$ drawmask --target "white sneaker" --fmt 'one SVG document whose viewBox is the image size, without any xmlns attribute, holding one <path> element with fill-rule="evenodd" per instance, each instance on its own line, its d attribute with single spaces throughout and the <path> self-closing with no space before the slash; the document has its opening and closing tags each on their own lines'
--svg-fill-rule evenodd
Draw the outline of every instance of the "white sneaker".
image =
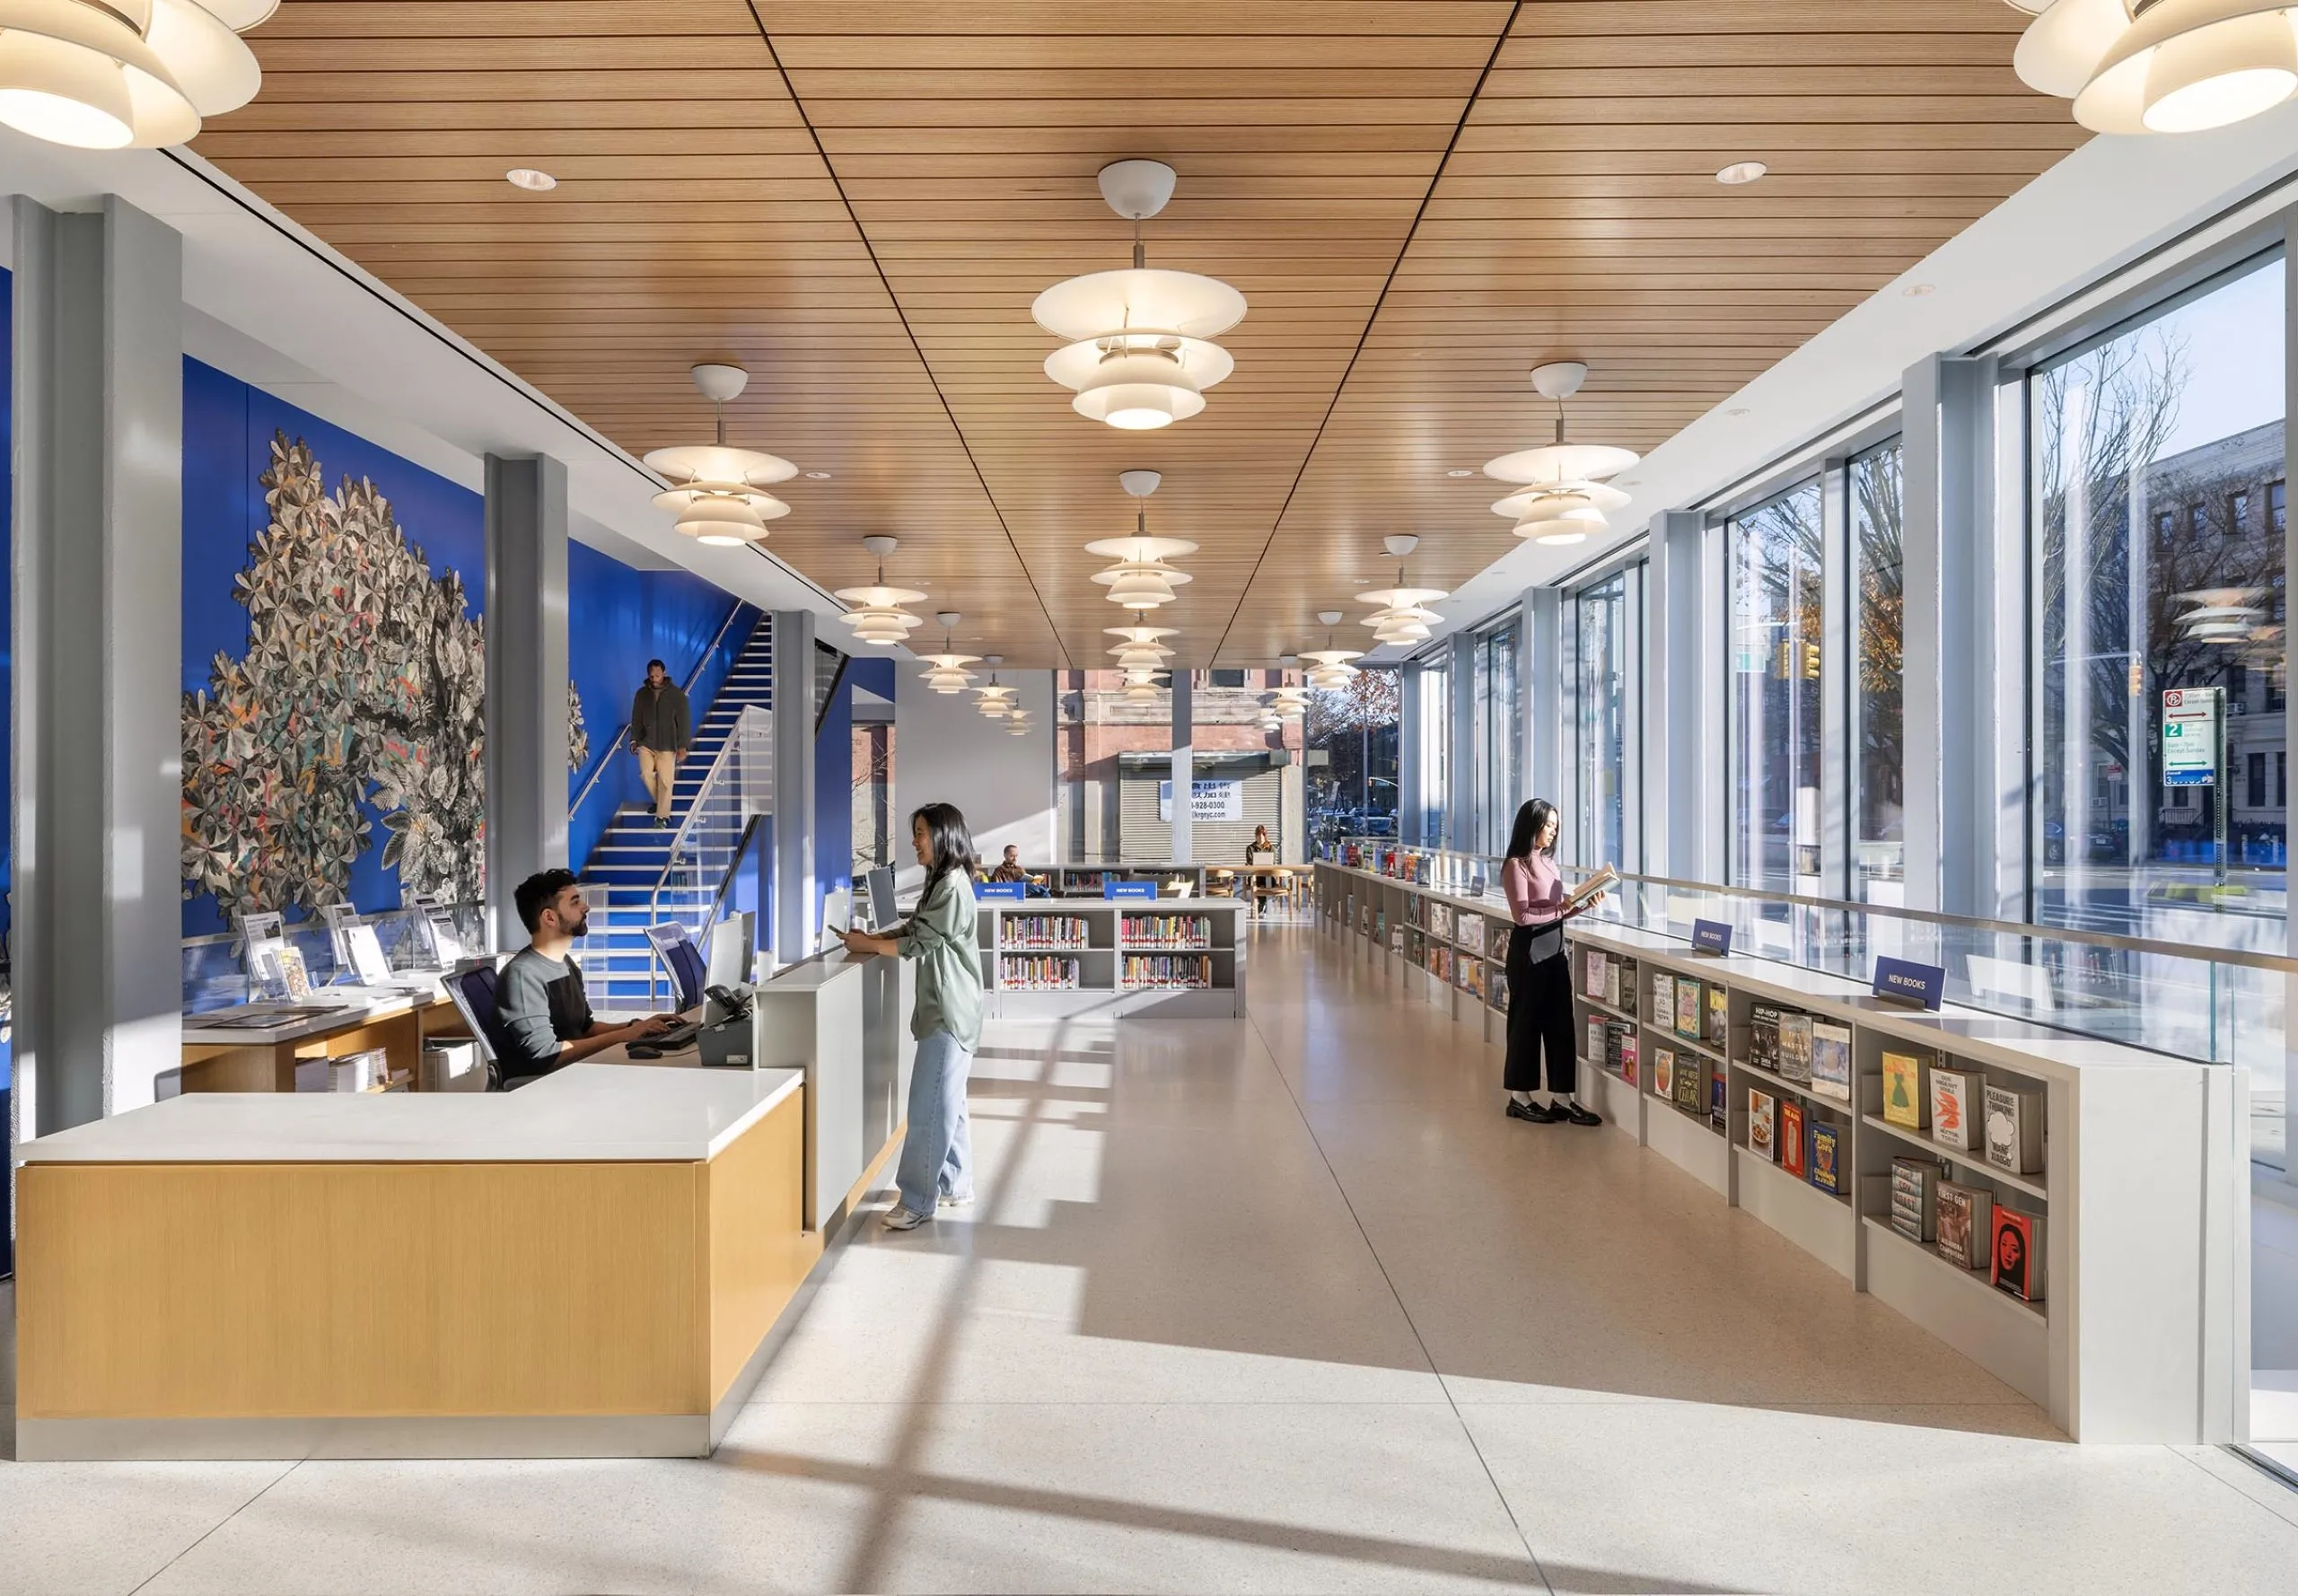
<svg viewBox="0 0 2298 1596">
<path fill-rule="evenodd" d="M 928 1221 L 931 1215 L 915 1214 L 898 1202 L 884 1216 L 881 1223 L 883 1228 L 890 1231 L 907 1231 L 917 1228 Z"/>
<path fill-rule="evenodd" d="M 949 1195 L 942 1195 L 938 1199 L 938 1206 L 945 1208 L 962 1208 L 973 1206 L 975 1199 L 972 1196 L 959 1197 Z"/>
</svg>

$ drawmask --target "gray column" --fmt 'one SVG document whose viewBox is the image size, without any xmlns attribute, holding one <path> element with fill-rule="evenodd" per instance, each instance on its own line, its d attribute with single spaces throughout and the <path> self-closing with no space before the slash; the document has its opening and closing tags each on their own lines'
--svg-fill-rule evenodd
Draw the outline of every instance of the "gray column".
<svg viewBox="0 0 2298 1596">
<path fill-rule="evenodd" d="M 568 643 L 567 638 L 567 516 L 565 465 L 546 456 L 504 457 L 485 456 L 486 662 L 487 899 L 496 948 L 516 947 L 526 939 L 511 899 L 519 881 L 543 869 L 567 866 Z"/>
<path fill-rule="evenodd" d="M 1476 788 L 1482 751 L 1477 747 L 1474 728 L 1475 689 L 1474 671 L 1475 636 L 1464 629 L 1446 639 L 1449 664 L 1448 792 L 1446 797 L 1446 834 L 1442 846 L 1461 851 L 1478 851 L 1480 818 L 1476 802 Z"/>
<path fill-rule="evenodd" d="M 1645 738 L 1645 873 L 1684 880 L 1717 880 L 1717 851 L 1722 835 L 1721 719 L 1723 701 L 1717 683 L 1723 657 L 1712 592 L 1705 519 L 1696 513 L 1666 512 L 1651 524 L 1651 629 L 1645 654 L 1649 671 L 1645 701 L 1653 716 Z"/>
<path fill-rule="evenodd" d="M 2005 634 L 2001 572 L 1995 542 L 1993 361 L 1933 357 L 1908 368 L 1904 378 L 1902 534 L 1906 900 L 1908 906 L 1991 917 L 2004 908 L 2004 868 L 2017 860 L 2002 846 L 2005 785 L 2018 787 L 2024 775 L 2002 770 L 2001 670 L 2023 677 L 2023 658 L 2000 659 L 2002 647 L 2019 648 L 2024 635 L 2013 608 Z"/>
<path fill-rule="evenodd" d="M 1563 593 L 1555 588 L 1538 588 L 1525 594 L 1524 618 L 1531 666 L 1526 679 L 1530 708 L 1525 745 L 1526 797 L 1546 798 L 1567 814 L 1572 813 L 1570 740 L 1566 723 L 1568 698 L 1564 688 Z"/>
<path fill-rule="evenodd" d="M 792 963 L 808 957 L 815 947 L 818 898 L 815 853 L 815 711 L 819 671 L 814 615 L 810 611 L 779 611 L 773 613 L 771 636 L 774 770 L 772 946 L 779 962 Z M 902 857 L 907 837 L 895 838 L 897 858 Z"/>
<path fill-rule="evenodd" d="M 174 231 L 109 195 L 97 212 L 57 215 L 22 197 L 13 202 L 13 1011 L 17 1135 L 46 1134 L 151 1102 L 155 1075 L 180 1064 L 180 967 L 182 305 L 181 239 Z"/>
<path fill-rule="evenodd" d="M 1171 857 L 1174 862 L 1193 863 L 1193 680 L 1191 671 L 1176 669 L 1171 674 Z"/>
<path fill-rule="evenodd" d="M 1398 668 L 1399 697 L 1398 804 L 1398 841 L 1414 846 L 1423 843 L 1423 819 L 1425 804 L 1421 776 L 1424 761 L 1424 739 L 1430 733 L 1423 723 L 1420 704 L 1421 665 L 1407 662 Z"/>
</svg>

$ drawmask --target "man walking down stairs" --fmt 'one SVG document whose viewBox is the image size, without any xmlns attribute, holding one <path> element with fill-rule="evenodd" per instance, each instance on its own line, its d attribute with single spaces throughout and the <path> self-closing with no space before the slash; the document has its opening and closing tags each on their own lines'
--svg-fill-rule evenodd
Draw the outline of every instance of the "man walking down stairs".
<svg viewBox="0 0 2298 1596">
<path fill-rule="evenodd" d="M 631 743 L 640 764 L 644 785 L 653 803 L 654 825 L 659 830 L 670 828 L 678 766 L 691 743 L 689 708 L 685 690 L 669 680 L 664 662 L 655 658 L 648 662 L 645 681 L 636 691 L 628 722 Z"/>
</svg>

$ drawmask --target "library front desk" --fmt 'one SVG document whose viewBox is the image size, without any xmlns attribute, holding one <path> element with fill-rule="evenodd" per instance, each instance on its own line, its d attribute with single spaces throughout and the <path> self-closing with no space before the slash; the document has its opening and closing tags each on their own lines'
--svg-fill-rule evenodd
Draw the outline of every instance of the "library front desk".
<svg viewBox="0 0 2298 1596">
<path fill-rule="evenodd" d="M 803 1223 L 805 1096 L 801 1072 L 646 1068 L 583 1064 L 509 1094 L 192 1093 L 32 1141 L 19 1147 L 17 1446 L 23 1460 L 706 1455 L 755 1381 L 775 1324 L 822 1250 Z"/>
</svg>

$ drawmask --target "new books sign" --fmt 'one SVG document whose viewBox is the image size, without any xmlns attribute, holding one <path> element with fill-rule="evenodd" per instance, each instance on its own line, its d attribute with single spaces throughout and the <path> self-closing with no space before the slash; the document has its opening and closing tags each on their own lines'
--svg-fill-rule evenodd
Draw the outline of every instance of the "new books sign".
<svg viewBox="0 0 2298 1596">
<path fill-rule="evenodd" d="M 1191 811 L 1192 823 L 1237 821 L 1242 819 L 1241 784 L 1235 780 L 1197 780 L 1192 783 Z M 1170 823 L 1172 819 L 1172 782 L 1167 779 L 1159 783 L 1159 820 Z"/>
</svg>

